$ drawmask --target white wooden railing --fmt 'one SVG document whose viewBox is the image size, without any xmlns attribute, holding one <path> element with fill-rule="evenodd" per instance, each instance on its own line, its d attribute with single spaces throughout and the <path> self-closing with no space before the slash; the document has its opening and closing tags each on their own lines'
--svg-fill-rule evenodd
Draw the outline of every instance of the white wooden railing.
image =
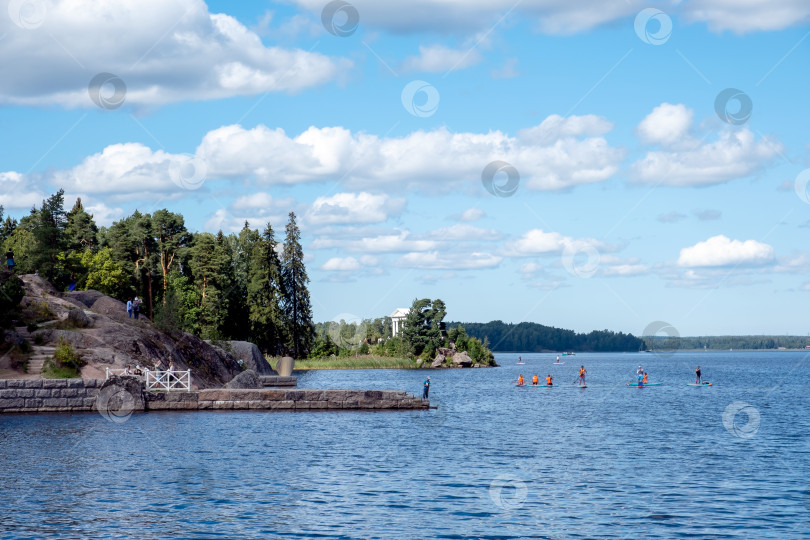
<svg viewBox="0 0 810 540">
<path fill-rule="evenodd" d="M 146 380 L 146 390 L 181 391 L 190 391 L 190 370 L 182 371 L 161 371 L 145 370 Z"/>
<path fill-rule="evenodd" d="M 106 375 L 105 379 L 109 379 L 111 375 L 118 375 L 118 376 L 127 374 L 126 373 L 126 369 L 114 369 L 106 368 Z"/>
</svg>

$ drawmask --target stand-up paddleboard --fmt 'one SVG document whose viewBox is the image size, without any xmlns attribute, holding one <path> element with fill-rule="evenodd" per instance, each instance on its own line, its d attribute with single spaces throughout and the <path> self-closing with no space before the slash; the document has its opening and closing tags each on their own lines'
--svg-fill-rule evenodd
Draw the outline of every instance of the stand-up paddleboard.
<svg viewBox="0 0 810 540">
<path fill-rule="evenodd" d="M 563 365 L 566 363 L 564 362 L 554 362 L 553 365 Z"/>
<path fill-rule="evenodd" d="M 712 383 L 708 382 L 705 382 L 700 384 L 692 383 L 687 383 L 687 386 L 698 387 L 708 386 L 712 386 Z"/>
<path fill-rule="evenodd" d="M 636 382 L 627 382 L 626 385 L 631 386 L 659 386 L 663 384 L 661 382 L 651 383 L 643 383 L 640 385 Z"/>
<path fill-rule="evenodd" d="M 517 365 L 524 365 L 527 363 L 525 362 L 517 362 Z"/>
</svg>

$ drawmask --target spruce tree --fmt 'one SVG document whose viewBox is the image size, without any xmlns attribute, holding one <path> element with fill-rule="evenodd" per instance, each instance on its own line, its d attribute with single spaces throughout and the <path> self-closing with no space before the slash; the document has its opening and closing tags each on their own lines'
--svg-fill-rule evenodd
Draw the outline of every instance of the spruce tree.
<svg viewBox="0 0 810 540">
<path fill-rule="evenodd" d="M 238 235 L 231 234 L 227 238 L 231 253 L 234 284 L 229 298 L 228 335 L 232 336 L 232 339 L 248 340 L 250 332 L 250 327 L 247 290 L 250 279 L 251 259 L 254 248 L 260 240 L 260 235 L 258 231 L 250 228 L 247 220 Z"/>
<path fill-rule="evenodd" d="M 282 276 L 285 294 L 283 307 L 288 330 L 288 339 L 287 346 L 295 358 L 305 356 L 313 346 L 314 333 L 310 296 L 307 286 L 309 279 L 306 272 L 303 250 L 300 241 L 300 231 L 296 223 L 295 214 L 290 212 L 287 226 L 282 259 Z"/>
<path fill-rule="evenodd" d="M 249 280 L 247 287 L 247 301 L 249 309 L 250 340 L 258 346 L 262 351 L 275 355 L 281 352 L 284 341 L 284 320 L 281 304 L 285 297 L 281 274 L 281 263 L 276 251 L 277 245 L 271 225 L 268 223 L 259 240 L 255 243 L 251 257 Z"/>
</svg>

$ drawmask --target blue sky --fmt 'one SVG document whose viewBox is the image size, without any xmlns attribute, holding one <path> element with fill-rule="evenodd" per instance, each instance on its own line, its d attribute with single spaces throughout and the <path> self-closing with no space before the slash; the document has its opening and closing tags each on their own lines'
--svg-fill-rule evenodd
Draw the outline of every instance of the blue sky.
<svg viewBox="0 0 810 540">
<path fill-rule="evenodd" d="M 805 240 L 810 226 L 810 143 L 806 127 L 810 121 L 810 6 L 803 0 L 749 0 L 742 9 L 722 0 L 688 0 L 677 2 L 522 0 L 384 2 L 299 0 L 283 2 L 120 1 L 102 5 L 89 1 L 4 0 L 0 16 L 0 145 L 0 204 L 16 218 L 62 186 L 69 204 L 79 195 L 102 226 L 133 213 L 165 208 L 183 213 L 191 231 L 237 231 L 246 219 L 257 229 L 269 221 L 281 236 L 289 210 L 300 216 L 316 320 L 383 316 L 422 297 L 444 299 L 450 320 L 533 322 L 582 331 L 607 328 L 641 335 L 650 324 L 663 320 L 683 335 L 730 334 L 810 334 L 805 306 L 810 298 L 810 251 Z"/>
</svg>

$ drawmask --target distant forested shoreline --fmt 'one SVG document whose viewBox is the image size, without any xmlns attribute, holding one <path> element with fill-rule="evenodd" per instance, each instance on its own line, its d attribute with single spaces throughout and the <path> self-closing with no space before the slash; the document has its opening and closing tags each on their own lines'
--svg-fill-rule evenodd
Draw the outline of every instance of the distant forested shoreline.
<svg viewBox="0 0 810 540">
<path fill-rule="evenodd" d="M 486 323 L 450 322 L 446 324 L 448 330 L 459 325 L 464 327 L 468 335 L 475 337 L 482 341 L 487 337 L 492 352 L 560 352 L 564 351 L 579 352 L 636 352 L 645 348 L 644 341 L 634 335 L 606 330 L 590 332 L 586 334 L 529 322 L 524 322 L 516 324 L 503 322 L 498 320 Z"/>
<path fill-rule="evenodd" d="M 581 333 L 531 322 L 507 323 L 498 320 L 486 323 L 460 322 L 446 322 L 447 330 L 462 324 L 468 335 L 482 340 L 487 339 L 493 352 L 634 352 L 642 350 L 758 350 L 803 349 L 810 344 L 810 336 L 772 336 L 762 335 L 740 336 L 708 336 L 686 337 L 654 336 L 639 336 L 606 330 Z"/>
</svg>

